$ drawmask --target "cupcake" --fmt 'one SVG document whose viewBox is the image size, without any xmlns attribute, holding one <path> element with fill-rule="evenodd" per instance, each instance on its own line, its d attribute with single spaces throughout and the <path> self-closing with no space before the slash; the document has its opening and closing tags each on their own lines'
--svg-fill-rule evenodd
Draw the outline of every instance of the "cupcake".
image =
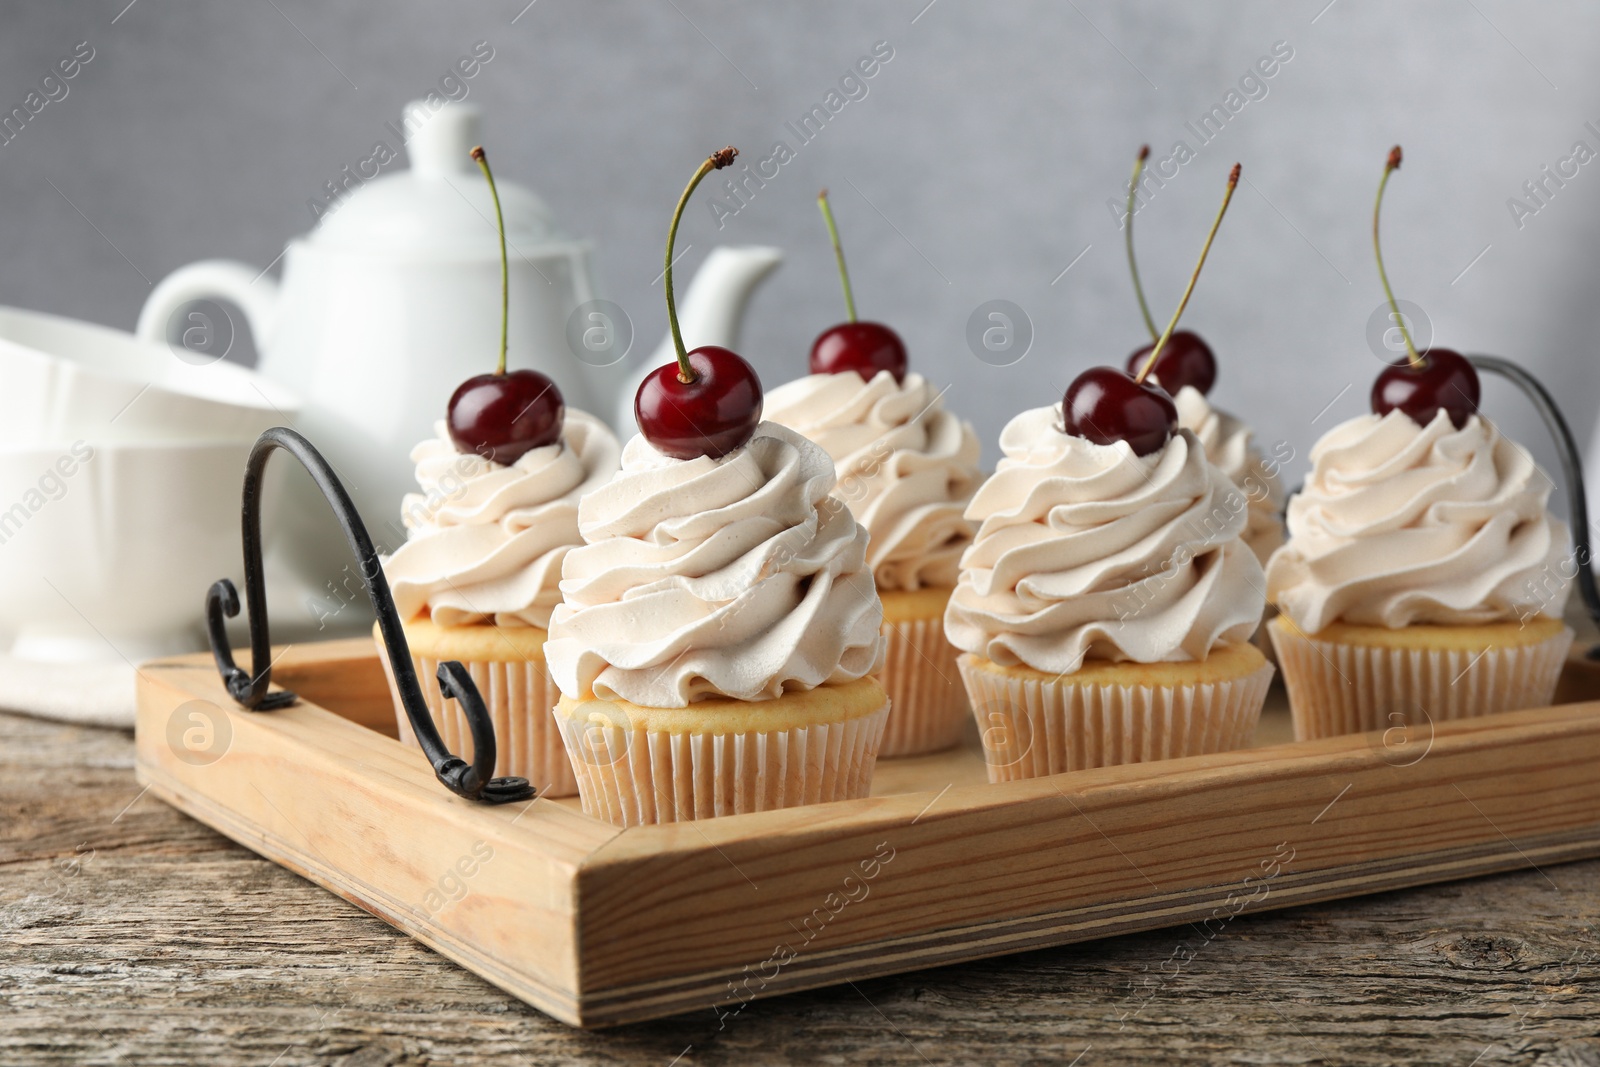
<svg viewBox="0 0 1600 1067">
<path fill-rule="evenodd" d="M 552 611 L 559 602 L 562 560 L 582 539 L 578 530 L 579 498 L 608 481 L 618 466 L 620 444 L 602 422 L 586 413 L 568 408 L 558 441 L 528 450 L 508 465 L 458 448 L 445 423 L 411 452 L 420 492 L 406 495 L 401 509 L 408 539 L 383 564 L 430 712 L 449 749 L 470 758 L 471 736 L 464 713 L 441 696 L 436 674 L 441 661 L 463 662 L 483 697 L 496 729 L 496 775 L 524 776 L 546 796 L 572 795 L 578 787 L 550 711 L 559 696 L 549 677 L 544 651 Z M 397 716 L 403 741 L 414 742 L 404 710 Z"/>
<path fill-rule="evenodd" d="M 434 435 L 412 451 L 420 493 L 407 494 L 401 504 L 407 542 L 381 561 L 429 714 L 449 751 L 473 760 L 472 734 L 464 711 L 441 693 L 437 675 L 441 664 L 456 661 L 467 669 L 490 716 L 495 736 L 495 777 L 521 777 L 544 796 L 572 795 L 577 785 L 550 716 L 555 698 L 543 652 L 564 556 L 580 539 L 577 523 L 579 497 L 608 480 L 617 467 L 620 448 L 615 436 L 593 416 L 566 408 L 562 392 L 551 378 L 533 369 L 508 370 L 508 262 L 504 220 L 492 173 L 482 146 L 469 151 L 487 181 L 495 207 L 500 244 L 502 293 L 500 347 L 495 371 L 470 377 L 452 393 Z M 378 625 L 373 631 L 395 700 L 401 740 L 417 743 Z"/>
<path fill-rule="evenodd" d="M 1264 607 L 1262 566 L 1242 540 L 1249 506 L 1237 486 L 1215 465 L 1191 430 L 1181 428 L 1174 399 L 1150 376 L 1164 369 L 1169 382 L 1215 378 L 1209 350 L 1192 332 L 1176 330 L 1241 175 L 1237 163 L 1229 173 L 1226 193 L 1189 283 L 1166 329 L 1123 370 L 1097 365 L 1076 376 L 1059 405 L 1024 411 L 1004 428 L 997 471 L 975 494 L 966 515 L 981 525 L 966 553 L 944 621 L 982 734 L 990 781 L 1042 776 L 1076 769 L 1215 752 L 1245 746 L 1254 731 L 1274 668 L 1250 641 Z"/>
<path fill-rule="evenodd" d="M 1550 703 L 1574 633 L 1560 621 L 1568 589 L 1567 529 L 1545 509 L 1552 481 L 1479 411 L 1480 383 L 1472 360 L 1442 346 L 1418 350 L 1384 272 L 1378 227 L 1383 192 L 1403 157 L 1397 145 L 1388 154 L 1374 209 L 1373 232 L 1378 271 L 1406 356 L 1381 370 L 1370 391 L 1371 413 L 1335 426 L 1312 448 L 1313 472 L 1288 506 L 1288 542 L 1268 561 L 1268 595 L 1282 613 L 1268 626 L 1288 687 L 1297 738 L 1422 725 Z"/>
<path fill-rule="evenodd" d="M 644 376 L 634 400 L 640 433 L 627 442 L 616 478 L 583 498 L 578 522 L 585 544 L 567 555 L 546 654 L 561 695 L 555 709 L 586 813 L 626 826 L 746 813 L 867 796 L 890 704 L 874 674 L 883 666 L 882 607 L 867 564 L 867 532 L 834 497 L 835 464 L 818 446 L 785 427 L 762 421 L 764 398 L 759 376 L 741 356 L 721 346 L 684 347 L 676 312 L 672 271 L 674 238 L 685 207 L 705 174 L 730 165 L 738 151 L 729 145 L 703 160 L 679 199 L 668 230 L 663 287 L 675 359 Z"/>
<path fill-rule="evenodd" d="M 811 375 L 775 389 L 767 399 L 767 418 L 796 430 L 818 443 L 835 461 L 839 480 L 834 495 L 850 507 L 870 533 L 868 560 L 882 602 L 887 650 L 881 678 L 893 704 L 882 747 L 884 756 L 918 755 L 957 745 L 966 729 L 968 706 L 955 663 L 956 651 L 945 639 L 941 621 L 956 580 L 961 553 L 971 543 L 973 528 L 962 514 L 981 478 L 978 466 L 980 447 L 972 427 L 944 410 L 941 397 L 920 375 L 909 373 L 906 347 L 896 331 L 883 323 L 858 320 L 852 288 L 826 189 L 817 198 L 835 254 L 848 319 L 821 332 L 813 343 L 808 362 Z"/>
<path fill-rule="evenodd" d="M 746 442 L 721 455 L 680 458 L 662 452 L 647 438 L 652 420 L 624 448 L 620 473 L 584 497 L 577 518 L 585 545 L 568 553 L 545 654 L 561 695 L 554 712 L 574 765 L 584 811 L 620 825 L 686 820 L 866 796 L 890 705 L 874 674 L 883 664 L 882 608 L 867 565 L 867 531 L 834 498 L 834 464 L 818 446 L 786 428 L 763 421 Z"/>
<path fill-rule="evenodd" d="M 958 743 L 966 729 L 969 706 L 956 664 L 956 651 L 944 636 L 942 620 L 957 578 L 961 554 L 972 541 L 974 527 L 962 514 L 981 479 L 978 465 L 980 446 L 972 427 L 944 409 L 940 393 L 914 371 L 900 379 L 883 369 L 866 380 L 855 370 L 813 374 L 774 389 L 766 398 L 767 418 L 794 429 L 820 446 L 834 461 L 839 481 L 832 496 L 847 505 L 868 532 L 867 563 L 882 603 L 886 656 L 880 678 L 893 703 L 880 754 L 894 756 L 932 752 Z"/>
<path fill-rule="evenodd" d="M 1527 454 L 1480 414 L 1464 415 L 1460 427 L 1442 407 L 1423 425 L 1401 409 L 1354 418 L 1330 430 L 1312 449 L 1313 471 L 1288 506 L 1289 539 L 1267 565 L 1267 593 L 1283 613 L 1269 625 L 1290 696 L 1297 736 L 1303 739 L 1438 721 L 1549 704 L 1573 634 L 1560 620 L 1568 588 L 1564 561 L 1568 532 L 1545 508 L 1552 483 Z"/>
<path fill-rule="evenodd" d="M 984 742 L 991 782 L 1078 769 L 1221 751 L 1245 746 L 1253 733 L 1274 670 L 1250 640 L 1264 606 L 1262 566 L 1241 539 L 1249 510 L 1229 477 L 1206 459 L 1205 450 L 1189 429 L 1093 440 L 1056 406 L 1027 410 L 1006 425 L 1000 441 L 1004 457 L 966 510 L 979 532 L 961 560 L 960 576 L 945 617 L 946 636 L 963 652 L 958 662 Z M 1067 403 L 1091 393 L 1078 387 L 1092 375 L 1119 378 L 1127 390 L 1147 389 L 1112 368 L 1095 368 L 1075 382 Z M 1158 390 L 1150 390 L 1172 415 L 1172 401 Z M 1078 411 L 1077 423 L 1094 421 Z"/>
</svg>

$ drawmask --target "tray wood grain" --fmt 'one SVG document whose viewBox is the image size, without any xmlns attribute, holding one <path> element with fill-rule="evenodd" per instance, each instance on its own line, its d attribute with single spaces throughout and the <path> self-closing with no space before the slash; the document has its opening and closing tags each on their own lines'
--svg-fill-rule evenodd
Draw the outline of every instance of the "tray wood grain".
<svg viewBox="0 0 1600 1067">
<path fill-rule="evenodd" d="M 603 1026 L 716 1006 L 726 1013 L 759 996 L 1186 922 L 1208 937 L 1238 914 L 1600 855 L 1600 702 L 1528 710 L 1432 727 L 1403 738 L 1374 734 L 1292 743 L 1282 710 L 1264 719 L 1261 748 L 990 786 L 977 748 L 881 764 L 869 799 L 681 824 L 620 829 L 583 815 L 572 799 L 493 809 L 454 798 L 435 782 L 423 757 L 395 741 L 392 703 L 372 642 L 358 639 L 283 650 L 274 678 L 303 696 L 298 706 L 260 715 L 233 706 L 207 656 L 181 657 L 144 666 L 139 678 L 138 776 L 155 794 L 248 847 L 345 897 L 550 1015 L 576 1026 Z M 197 713 L 221 736 L 208 763 L 172 740 Z M 1576 658 L 1561 691 L 1570 700 L 1600 695 L 1600 671 Z"/>
</svg>

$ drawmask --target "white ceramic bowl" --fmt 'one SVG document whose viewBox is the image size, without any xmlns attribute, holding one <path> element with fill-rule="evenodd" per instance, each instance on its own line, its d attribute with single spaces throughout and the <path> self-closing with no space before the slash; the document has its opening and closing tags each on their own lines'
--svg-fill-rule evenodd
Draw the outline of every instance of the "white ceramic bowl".
<svg viewBox="0 0 1600 1067">
<path fill-rule="evenodd" d="M 0 444 L 20 444 L 122 441 L 252 440 L 269 426 L 288 424 L 301 406 L 296 396 L 247 368 L 220 361 L 200 365 L 186 361 L 167 346 L 139 341 L 131 334 L 82 321 L 0 306 Z"/>
<path fill-rule="evenodd" d="M 125 659 L 135 664 L 148 657 L 199 648 L 204 598 L 210 583 L 224 576 L 237 579 L 242 570 L 239 515 L 241 478 L 251 441 L 199 443 L 95 442 L 66 447 L 0 446 L 0 630 L 16 634 L 15 655 L 48 660 Z"/>
</svg>

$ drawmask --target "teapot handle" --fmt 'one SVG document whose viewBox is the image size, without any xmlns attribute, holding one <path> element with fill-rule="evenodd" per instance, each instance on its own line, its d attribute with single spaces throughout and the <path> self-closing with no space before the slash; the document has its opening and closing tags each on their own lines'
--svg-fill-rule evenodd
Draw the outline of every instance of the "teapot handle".
<svg viewBox="0 0 1600 1067">
<path fill-rule="evenodd" d="M 276 324 L 279 282 L 265 273 L 238 261 L 217 259 L 198 261 L 178 268 L 156 285 L 141 310 L 135 332 L 139 339 L 161 344 L 168 341 L 168 322 L 183 306 L 193 301 L 223 299 L 238 305 L 245 317 L 258 353 L 269 344 Z"/>
</svg>

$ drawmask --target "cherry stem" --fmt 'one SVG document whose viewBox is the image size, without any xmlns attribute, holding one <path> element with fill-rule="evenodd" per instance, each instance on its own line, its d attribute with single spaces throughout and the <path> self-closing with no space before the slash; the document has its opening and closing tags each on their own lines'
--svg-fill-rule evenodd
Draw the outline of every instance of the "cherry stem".
<svg viewBox="0 0 1600 1067">
<path fill-rule="evenodd" d="M 679 326 L 675 303 L 673 281 L 673 248 L 680 219 L 692 193 L 707 173 L 714 169 L 721 169 L 729 165 L 739 152 L 735 147 L 727 146 L 708 157 L 699 167 L 687 185 L 674 211 L 668 233 L 663 276 L 669 324 L 679 367 L 678 381 L 690 385 L 699 378 L 688 361 L 688 356 Z"/>
<path fill-rule="evenodd" d="M 1385 271 L 1379 237 L 1379 216 L 1384 193 L 1391 173 L 1400 168 L 1402 157 L 1401 147 L 1396 145 L 1390 151 L 1378 189 L 1374 208 L 1373 225 L 1373 242 L 1380 279 L 1391 309 L 1393 320 L 1399 328 L 1407 350 L 1409 361 L 1413 367 L 1420 367 L 1423 363 L 1400 312 Z"/>
<path fill-rule="evenodd" d="M 836 259 L 849 322 L 853 323 L 858 320 L 845 260 L 828 196 L 828 189 L 822 189 L 818 195 L 818 204 L 826 224 Z"/>
<path fill-rule="evenodd" d="M 509 289 L 507 246 L 504 220 L 495 182 L 483 148 L 476 145 L 471 151 L 470 156 L 478 165 L 488 182 L 495 209 L 500 248 L 501 274 L 502 317 L 499 355 L 496 376 L 505 376 L 507 369 Z"/>
<path fill-rule="evenodd" d="M 1158 332 L 1150 312 L 1143 289 L 1135 256 L 1133 238 L 1133 225 L 1135 200 L 1139 179 L 1149 154 L 1149 145 L 1143 145 L 1140 150 L 1133 168 L 1128 190 L 1125 235 L 1126 253 L 1138 303 L 1144 322 L 1153 341 L 1158 338 Z"/>
<path fill-rule="evenodd" d="M 1193 271 L 1179 304 L 1166 328 L 1155 344 L 1147 360 L 1135 379 L 1136 383 L 1142 384 L 1152 371 L 1160 353 L 1174 331 L 1195 287 L 1198 278 L 1241 175 L 1241 166 L 1237 162 L 1231 170 L 1222 204 L 1209 232 L 1198 261 Z"/>
</svg>

